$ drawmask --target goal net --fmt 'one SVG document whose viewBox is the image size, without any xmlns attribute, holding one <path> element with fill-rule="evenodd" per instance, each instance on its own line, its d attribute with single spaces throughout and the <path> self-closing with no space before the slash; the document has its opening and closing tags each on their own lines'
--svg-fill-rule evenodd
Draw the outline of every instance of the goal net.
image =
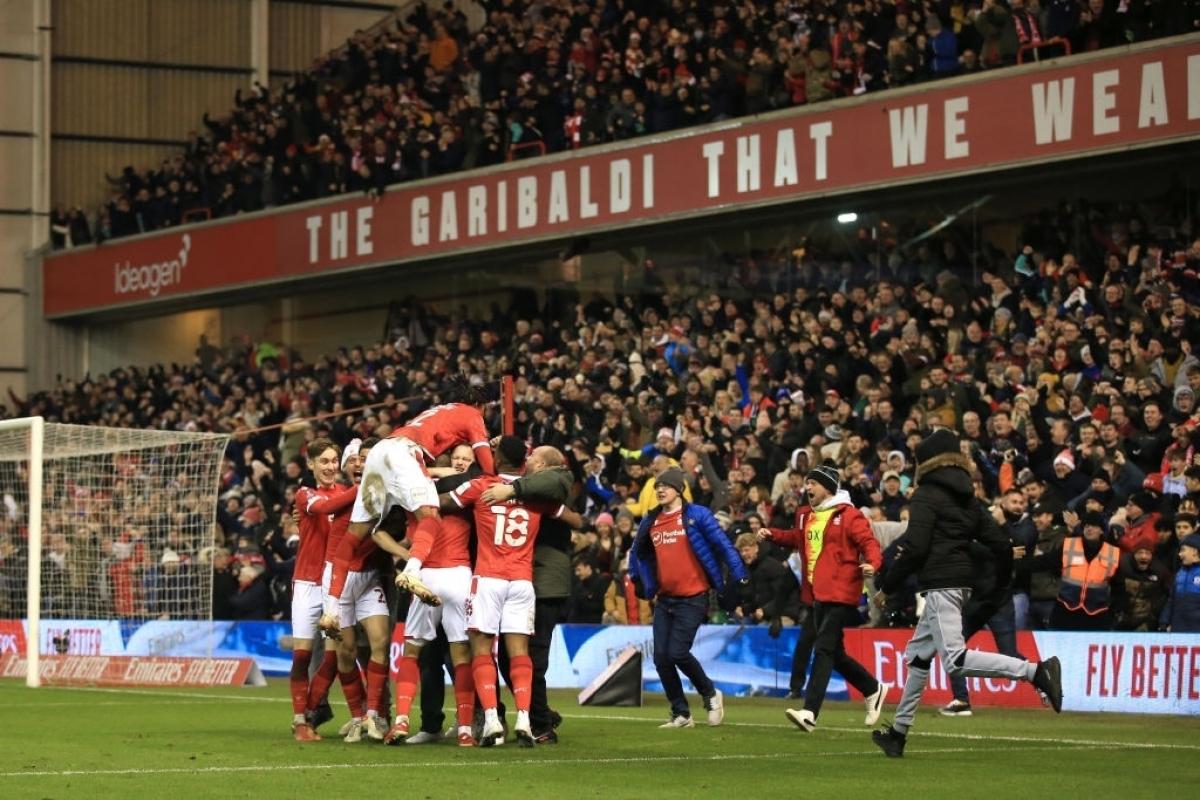
<svg viewBox="0 0 1200 800">
<path fill-rule="evenodd" d="M 208 560 L 213 550 L 219 474 L 228 436 L 48 423 L 36 417 L 0 422 L 0 619 L 25 620 L 30 685 L 37 684 L 38 653 L 104 655 L 106 632 L 149 620 L 212 620 L 212 568 Z M 111 621 L 107 626 L 90 625 L 86 622 Z"/>
</svg>

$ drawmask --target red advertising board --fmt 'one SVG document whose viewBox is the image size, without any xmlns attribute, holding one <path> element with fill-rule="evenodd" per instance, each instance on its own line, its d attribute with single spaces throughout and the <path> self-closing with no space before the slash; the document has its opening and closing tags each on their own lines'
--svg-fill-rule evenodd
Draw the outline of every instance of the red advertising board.
<svg viewBox="0 0 1200 800">
<path fill-rule="evenodd" d="M 795 201 L 809 198 L 1200 138 L 1200 36 L 1191 36 L 812 106 L 625 143 L 403 185 L 376 200 L 356 195 L 49 256 L 44 264 L 44 312 L 52 317 L 361 269 L 400 264 L 496 247 Z"/>
<path fill-rule="evenodd" d="M 73 685 L 131 687 L 189 687 L 265 685 L 265 681 L 253 658 L 206 658 L 70 655 L 44 656 L 40 658 L 39 669 L 43 685 Z M 28 664 L 23 655 L 0 655 L 0 678 L 25 678 Z"/>
<path fill-rule="evenodd" d="M 19 620 L 8 620 L 0 619 L 0 657 L 22 654 L 26 652 L 26 638 L 23 621 Z"/>
</svg>

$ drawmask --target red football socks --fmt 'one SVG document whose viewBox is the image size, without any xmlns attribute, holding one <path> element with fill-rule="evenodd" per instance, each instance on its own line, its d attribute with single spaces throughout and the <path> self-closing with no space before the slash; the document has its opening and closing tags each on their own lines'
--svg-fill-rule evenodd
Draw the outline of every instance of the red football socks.
<svg viewBox="0 0 1200 800">
<path fill-rule="evenodd" d="M 460 726 L 467 726 L 472 725 L 475 699 L 475 682 L 472 665 L 468 663 L 454 666 L 454 689 L 457 711 L 457 721 Z"/>
<path fill-rule="evenodd" d="M 383 711 L 381 707 L 383 693 L 389 676 L 386 665 L 372 661 L 368 661 L 366 673 L 366 704 L 368 711 L 373 711 L 378 714 Z"/>
<path fill-rule="evenodd" d="M 308 672 L 312 654 L 310 649 L 293 650 L 292 663 L 290 673 L 290 690 L 294 714 L 302 714 L 307 710 L 309 689 Z"/>
<path fill-rule="evenodd" d="M 435 540 L 441 528 L 441 519 L 437 516 L 426 516 L 419 519 L 412 535 L 412 545 L 410 549 L 410 555 L 423 563 L 427 560 L 432 549 Z"/>
<path fill-rule="evenodd" d="M 491 655 L 480 655 L 473 658 L 471 667 L 474 679 L 475 689 L 478 695 L 480 703 L 484 709 L 493 709 L 497 707 L 497 671 Z"/>
<path fill-rule="evenodd" d="M 397 677 L 395 687 L 395 707 L 397 717 L 409 715 L 419 680 L 419 669 L 417 657 L 402 656 L 397 666 Z"/>
<path fill-rule="evenodd" d="M 336 652 L 327 649 L 308 689 L 307 709 L 312 710 L 323 702 L 338 672 Z"/>
<path fill-rule="evenodd" d="M 345 698 L 352 717 L 361 718 L 365 716 L 364 703 L 364 689 L 360 673 L 356 667 L 346 672 L 339 672 L 339 677 Z"/>
<path fill-rule="evenodd" d="M 512 690 L 516 707 L 520 711 L 529 711 L 531 703 L 531 691 L 533 675 L 533 665 L 530 655 L 520 655 L 510 657 L 510 676 L 512 680 Z"/>
</svg>

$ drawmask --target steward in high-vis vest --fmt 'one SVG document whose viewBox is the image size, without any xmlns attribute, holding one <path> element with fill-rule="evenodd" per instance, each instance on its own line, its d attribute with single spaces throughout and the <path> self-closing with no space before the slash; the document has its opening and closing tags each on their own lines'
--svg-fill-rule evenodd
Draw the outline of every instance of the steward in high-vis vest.
<svg viewBox="0 0 1200 800">
<path fill-rule="evenodd" d="M 1069 537 L 1047 552 L 1019 564 L 1018 569 L 1051 571 L 1061 576 L 1060 590 L 1050 617 L 1050 628 L 1057 630 L 1110 630 L 1113 623 L 1111 609 L 1114 604 L 1114 594 L 1123 590 L 1122 581 L 1115 579 L 1121 554 L 1118 548 L 1104 541 L 1104 520 L 1099 513 L 1089 512 L 1082 517 L 1082 537 Z"/>
</svg>

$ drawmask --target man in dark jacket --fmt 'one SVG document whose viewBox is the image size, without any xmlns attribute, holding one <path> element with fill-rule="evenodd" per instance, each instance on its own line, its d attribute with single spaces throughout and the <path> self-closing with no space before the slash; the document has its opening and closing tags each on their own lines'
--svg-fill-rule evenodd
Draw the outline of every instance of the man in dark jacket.
<svg viewBox="0 0 1200 800">
<path fill-rule="evenodd" d="M 749 582 L 742 592 L 739 601 L 740 616 L 748 623 L 774 623 L 777 619 L 780 625 L 793 625 L 797 622 L 800 606 L 797 586 L 789 570 L 781 561 L 764 551 L 754 533 L 744 533 L 738 536 L 735 545 L 749 574 Z"/>
<path fill-rule="evenodd" d="M 1148 542 L 1140 544 L 1134 552 L 1121 557 L 1116 578 L 1123 583 L 1123 590 L 1115 597 L 1114 608 L 1116 620 L 1115 629 L 1122 631 L 1158 631 L 1159 618 L 1166 601 L 1172 580 L 1170 572 L 1162 563 L 1154 559 L 1154 549 Z"/>
<path fill-rule="evenodd" d="M 568 621 L 573 623 L 600 624 L 604 613 L 604 597 L 611 579 L 597 571 L 594 561 L 586 556 L 576 560 L 574 566 L 575 581 L 573 585 Z"/>
<path fill-rule="evenodd" d="M 1046 696 L 1056 713 L 1062 708 L 1061 669 L 1057 657 L 1035 664 L 1009 656 L 966 649 L 962 633 L 964 605 L 969 597 L 973 578 L 972 543 L 977 542 L 992 553 L 998 590 L 1007 589 L 1012 571 L 1012 545 L 974 493 L 970 461 L 961 454 L 958 436 L 946 429 L 937 430 L 916 446 L 918 487 L 912 497 L 906 543 L 895 563 L 883 576 L 875 602 L 882 606 L 887 601 L 887 593 L 901 586 L 914 572 L 925 598 L 924 612 L 904 653 L 908 669 L 904 690 L 892 724 L 873 733 L 873 740 L 888 757 L 902 757 L 907 736 L 926 685 L 933 657 L 938 654 L 950 677 L 1001 677 L 1029 681 Z"/>
<path fill-rule="evenodd" d="M 709 589 L 724 592 L 726 580 L 723 570 L 728 570 L 732 579 L 745 583 L 747 575 L 741 559 L 710 510 L 700 505 L 684 502 L 683 495 L 687 480 L 681 470 L 672 466 L 656 478 L 655 492 L 658 505 L 643 518 L 630 551 L 629 570 L 640 598 L 657 600 L 653 621 L 655 666 L 671 706 L 671 719 L 660 728 L 694 728 L 679 672 L 688 677 L 702 698 L 707 711 L 709 726 L 720 725 L 724 718 L 723 698 L 691 650 L 696 635 L 707 614 Z"/>
<path fill-rule="evenodd" d="M 272 600 L 265 576 L 264 568 L 256 564 L 243 564 L 237 572 L 238 589 L 229 600 L 235 620 L 265 620 L 271 617 Z"/>
<path fill-rule="evenodd" d="M 1061 577 L 1054 569 L 1047 568 L 1026 570 L 1020 570 L 1020 561 L 1033 558 L 1056 549 L 1061 550 L 1061 545 L 1067 533 L 1066 528 L 1061 524 L 1060 509 L 1050 501 L 1036 503 L 1030 511 L 1036 530 L 1036 540 L 1032 551 L 1027 550 L 1024 559 L 1018 559 L 1018 574 L 1028 575 L 1030 598 L 1028 620 L 1028 628 L 1035 630 L 1047 630 L 1050 625 L 1049 621 L 1059 593 Z"/>
</svg>

